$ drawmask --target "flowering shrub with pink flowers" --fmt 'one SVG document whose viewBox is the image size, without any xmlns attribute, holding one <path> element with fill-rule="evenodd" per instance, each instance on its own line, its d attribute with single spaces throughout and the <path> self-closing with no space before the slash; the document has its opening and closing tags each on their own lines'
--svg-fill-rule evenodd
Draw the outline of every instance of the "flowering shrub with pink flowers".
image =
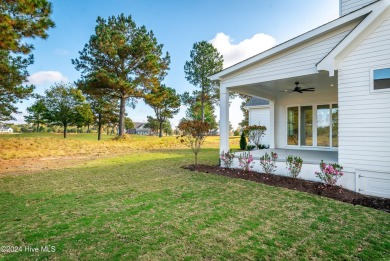
<svg viewBox="0 0 390 261">
<path fill-rule="evenodd" d="M 296 156 L 289 155 L 286 159 L 286 165 L 287 171 L 293 178 L 297 178 L 300 172 L 301 172 L 303 161 L 300 157 Z"/>
<path fill-rule="evenodd" d="M 322 181 L 326 184 L 331 185 L 335 185 L 337 181 L 344 173 L 342 172 L 343 168 L 342 166 L 337 163 L 329 164 L 324 163 L 322 159 L 320 166 L 321 172 L 315 172 L 316 176 Z"/>
<path fill-rule="evenodd" d="M 278 158 L 278 157 L 277 153 L 273 152 L 272 151 L 270 156 L 268 153 L 266 153 L 261 157 L 260 158 L 260 164 L 263 170 L 266 174 L 272 174 L 276 169 L 276 161 Z"/>
<path fill-rule="evenodd" d="M 251 171 L 253 169 L 254 163 L 252 155 L 251 156 L 250 152 L 246 153 L 245 152 L 241 154 L 240 155 L 238 159 L 239 161 L 239 166 L 246 172 Z"/>
<path fill-rule="evenodd" d="M 223 150 L 220 156 L 221 160 L 223 163 L 223 167 L 230 168 L 231 168 L 231 167 L 233 163 L 234 158 L 234 154 L 230 152 L 229 151 L 225 153 Z"/>
</svg>

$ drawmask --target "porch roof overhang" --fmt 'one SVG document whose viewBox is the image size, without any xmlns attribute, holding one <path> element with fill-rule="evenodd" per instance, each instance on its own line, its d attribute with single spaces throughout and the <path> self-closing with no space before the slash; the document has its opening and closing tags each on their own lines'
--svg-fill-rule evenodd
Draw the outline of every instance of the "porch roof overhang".
<svg viewBox="0 0 390 261">
<path fill-rule="evenodd" d="M 336 88 L 337 84 L 337 71 L 335 77 L 329 77 L 328 72 L 318 72 L 305 75 L 283 78 L 276 80 L 260 82 L 254 84 L 250 84 L 231 87 L 228 87 L 229 91 L 269 100 L 275 100 L 278 95 L 283 93 L 285 90 L 294 88 L 294 82 L 299 80 L 300 84 L 299 85 L 305 88 L 311 87 L 315 87 L 316 89 L 327 88 Z M 310 93 L 305 93 L 301 95 L 310 95 Z"/>
<path fill-rule="evenodd" d="M 387 3 L 390 0 L 382 0 L 382 1 L 376 2 L 357 10 L 312 30 L 274 47 L 270 49 L 234 65 L 225 69 L 220 72 L 209 77 L 210 80 L 215 81 L 221 81 L 233 74 L 243 71 L 247 68 L 265 60 L 281 54 L 306 43 L 349 24 L 362 21 L 375 9 L 379 8 L 375 8 L 384 1 Z M 307 74 L 315 74 L 319 72 L 317 65 L 326 59 L 322 58 L 317 64 L 313 64 L 313 69 L 307 72 L 303 73 L 303 75 Z M 337 44 L 338 49 L 342 48 L 340 43 L 343 42 L 347 37 Z M 289 78 L 289 75 L 283 75 L 284 78 Z M 324 57 L 329 57 L 329 53 L 328 55 Z M 334 49 L 330 52 L 333 53 Z"/>
</svg>

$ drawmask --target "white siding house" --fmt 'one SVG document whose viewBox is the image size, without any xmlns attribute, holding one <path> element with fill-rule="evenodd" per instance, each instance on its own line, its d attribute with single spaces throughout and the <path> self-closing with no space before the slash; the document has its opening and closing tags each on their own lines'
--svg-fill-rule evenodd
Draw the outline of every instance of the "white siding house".
<svg viewBox="0 0 390 261">
<path fill-rule="evenodd" d="M 146 123 L 138 122 L 134 122 L 134 127 L 135 128 L 126 130 L 126 133 L 129 134 L 147 135 L 151 135 L 151 129 L 145 127 Z"/>
<path fill-rule="evenodd" d="M 345 174 L 337 184 L 362 193 L 390 198 L 390 0 L 340 0 L 340 18 L 337 19 L 215 74 L 210 79 L 220 82 L 221 102 L 221 140 L 220 151 L 227 151 L 229 147 L 228 139 L 229 105 L 229 90 L 269 100 L 269 143 L 272 150 L 278 150 L 282 156 L 293 155 L 302 155 L 305 164 L 302 171 L 302 177 L 315 180 L 314 171 L 319 170 L 319 164 L 321 160 L 337 162 L 344 166 Z M 277 175 L 285 175 L 285 160 L 281 156 Z M 253 152 L 256 160 L 265 152 Z M 255 113 L 253 117 L 262 117 Z"/>
<path fill-rule="evenodd" d="M 374 2 L 378 0 L 341 0 L 340 3 L 340 16 L 342 16 L 354 11 L 365 6 Z"/>
<path fill-rule="evenodd" d="M 245 104 L 245 108 L 248 110 L 249 116 L 249 125 L 259 125 L 264 126 L 268 129 L 265 132 L 265 136 L 263 136 L 261 140 L 261 144 L 270 146 L 270 116 L 269 101 L 267 100 L 262 99 L 258 98 L 253 98 Z"/>
<path fill-rule="evenodd" d="M 0 126 L 0 133 L 13 133 L 13 129 L 9 127 L 4 126 Z"/>
</svg>

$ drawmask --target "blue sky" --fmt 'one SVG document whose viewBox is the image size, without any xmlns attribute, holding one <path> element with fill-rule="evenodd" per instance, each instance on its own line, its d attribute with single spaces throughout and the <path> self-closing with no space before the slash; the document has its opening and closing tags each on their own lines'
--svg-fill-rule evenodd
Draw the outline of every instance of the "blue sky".
<svg viewBox="0 0 390 261">
<path fill-rule="evenodd" d="M 339 0 L 333 0 L 204 0 L 182 1 L 167 0 L 165 1 L 153 0 L 54 0 L 52 18 L 57 26 L 49 31 L 49 37 L 46 41 L 39 39 L 32 41 L 35 47 L 34 51 L 35 63 L 29 67 L 30 81 L 36 85 L 36 92 L 41 93 L 55 81 L 67 81 L 72 82 L 80 78 L 80 73 L 76 71 L 70 60 L 78 57 L 78 53 L 94 32 L 97 16 L 106 17 L 123 13 L 132 16 L 137 25 L 145 25 L 148 30 L 153 30 L 159 42 L 164 44 L 164 51 L 168 51 L 171 56 L 171 68 L 165 80 L 166 84 L 176 89 L 178 93 L 191 91 L 195 88 L 186 81 L 183 68 L 185 61 L 189 59 L 190 50 L 195 42 L 204 40 L 212 42 L 225 57 L 226 66 L 232 64 L 330 21 L 338 17 Z M 135 110 L 127 108 L 128 116 L 135 121 L 146 121 L 147 115 L 153 115 L 153 111 L 140 100 Z M 238 109 L 240 101 L 236 99 L 231 106 L 231 121 L 236 128 L 242 116 Z M 184 116 L 185 108 L 171 121 L 175 125 Z M 25 114 L 25 109 L 31 102 L 27 101 L 20 105 L 20 110 Z M 20 121 L 22 114 L 17 117 Z"/>
</svg>

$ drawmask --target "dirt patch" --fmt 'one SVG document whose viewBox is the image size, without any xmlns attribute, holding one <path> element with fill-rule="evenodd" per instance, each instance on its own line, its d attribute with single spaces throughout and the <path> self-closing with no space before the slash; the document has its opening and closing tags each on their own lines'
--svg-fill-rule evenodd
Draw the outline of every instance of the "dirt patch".
<svg viewBox="0 0 390 261">
<path fill-rule="evenodd" d="M 343 188 L 338 186 L 331 186 L 318 182 L 309 181 L 301 179 L 295 179 L 290 177 L 266 174 L 254 172 L 244 172 L 239 169 L 234 169 L 222 168 L 218 166 L 200 165 L 189 165 L 182 167 L 189 170 L 201 172 L 210 173 L 233 178 L 238 178 L 248 180 L 273 186 L 286 188 L 299 191 L 305 192 L 330 198 L 355 205 L 360 205 L 388 212 L 390 213 L 390 199 L 376 197 L 363 195 Z"/>
<path fill-rule="evenodd" d="M 6 175 L 12 174 L 13 175 L 17 175 L 32 174 L 44 170 L 62 169 L 63 168 L 76 165 L 94 159 L 94 157 L 83 157 L 77 156 L 79 157 L 60 157 L 36 158 L 18 159 L 4 160 L 0 160 L 0 177 Z"/>
</svg>

